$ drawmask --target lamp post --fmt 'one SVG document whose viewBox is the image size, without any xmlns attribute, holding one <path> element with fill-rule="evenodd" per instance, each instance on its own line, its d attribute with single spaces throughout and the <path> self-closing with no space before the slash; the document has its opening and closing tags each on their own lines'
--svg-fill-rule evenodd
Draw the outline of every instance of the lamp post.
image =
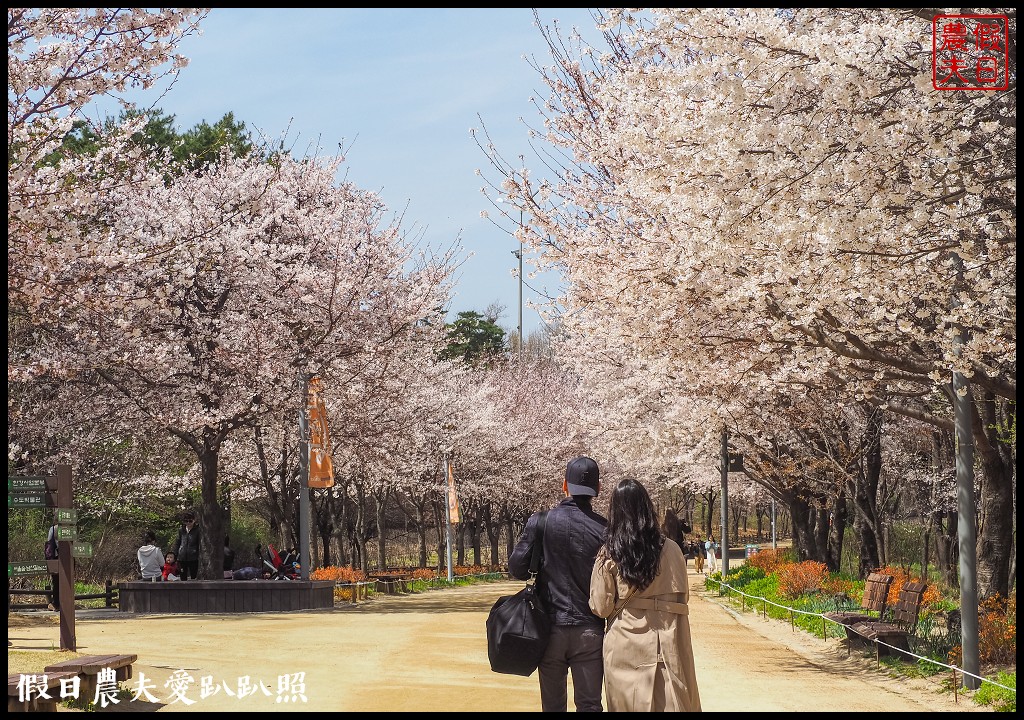
<svg viewBox="0 0 1024 720">
<path fill-rule="evenodd" d="M 517 327 L 518 337 L 518 356 L 521 364 L 523 353 L 523 241 L 520 235 L 520 247 L 518 251 L 511 251 L 518 259 L 519 300 L 518 307 L 518 323 Z M 523 228 L 523 213 L 521 210 L 520 219 L 520 232 Z"/>
<path fill-rule="evenodd" d="M 728 549 L 729 545 L 728 534 L 728 475 L 729 467 L 728 444 L 728 436 L 727 429 L 723 426 L 721 434 L 721 448 L 720 452 L 721 472 L 721 502 L 720 506 L 721 518 L 721 539 L 722 555 L 721 572 L 723 581 L 728 574 L 729 566 Z"/>
</svg>

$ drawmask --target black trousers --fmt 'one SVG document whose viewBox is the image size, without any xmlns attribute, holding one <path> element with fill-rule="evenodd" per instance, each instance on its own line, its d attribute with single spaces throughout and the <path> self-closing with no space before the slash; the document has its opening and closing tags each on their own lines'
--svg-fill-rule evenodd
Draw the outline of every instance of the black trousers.
<svg viewBox="0 0 1024 720">
<path fill-rule="evenodd" d="M 59 574 L 51 574 L 51 581 L 52 599 L 51 603 L 55 610 L 60 610 L 60 601 L 59 590 L 60 592 Z"/>
<path fill-rule="evenodd" d="M 577 712 L 602 712 L 603 660 L 603 648 L 604 628 L 597 625 L 582 626 L 553 626 L 547 652 L 538 667 L 541 696 L 542 712 L 567 712 L 567 676 L 571 669 L 575 707 Z"/>
<path fill-rule="evenodd" d="M 198 574 L 198 568 L 199 562 L 198 560 L 188 561 L 179 560 L 180 576 L 181 580 L 197 579 Z"/>
</svg>

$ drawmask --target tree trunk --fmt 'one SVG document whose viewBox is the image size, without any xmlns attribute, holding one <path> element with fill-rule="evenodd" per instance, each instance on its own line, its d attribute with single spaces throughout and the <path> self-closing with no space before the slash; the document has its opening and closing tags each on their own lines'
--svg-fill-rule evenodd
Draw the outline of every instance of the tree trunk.
<svg viewBox="0 0 1024 720">
<path fill-rule="evenodd" d="M 484 506 L 484 517 L 485 527 L 490 547 L 490 560 L 489 565 L 491 569 L 497 568 L 499 564 L 500 521 L 494 516 L 494 507 L 489 503 Z"/>
<path fill-rule="evenodd" d="M 202 504 L 197 515 L 197 522 L 200 528 L 200 546 L 199 579 L 223 579 L 223 541 L 224 535 L 220 503 L 218 501 L 218 471 L 220 436 L 208 436 L 203 439 L 203 451 L 199 458 L 202 470 L 201 500 Z"/>
<path fill-rule="evenodd" d="M 506 506 L 504 511 L 506 514 L 505 520 L 506 530 L 506 545 L 505 564 L 512 553 L 518 540 L 518 537 L 515 531 L 515 523 L 512 515 Z"/>
<path fill-rule="evenodd" d="M 843 541 L 848 520 L 848 508 L 845 493 L 841 492 L 836 500 L 831 513 L 825 556 L 825 563 L 830 572 L 836 573 L 840 571 L 842 558 Z"/>
<path fill-rule="evenodd" d="M 810 559 L 814 544 L 813 533 L 814 511 L 803 497 L 789 496 L 787 502 L 793 522 L 793 547 L 798 562 Z"/>
<path fill-rule="evenodd" d="M 1013 450 L 1014 446 L 1006 435 L 1014 416 L 1010 403 L 985 392 L 983 398 L 975 401 L 976 411 L 973 426 L 974 440 L 981 469 L 980 518 L 978 533 L 977 566 L 979 599 L 985 599 L 995 596 L 1008 598 L 1011 582 L 1010 569 L 1015 563 L 1015 499 L 1014 482 L 1015 468 Z"/>
<path fill-rule="evenodd" d="M 366 531 L 365 510 L 365 495 L 362 484 L 356 479 L 355 484 L 356 495 L 355 512 L 354 549 L 357 557 L 359 569 L 365 572 L 368 570 L 368 560 L 366 556 L 366 541 L 367 535 Z"/>
<path fill-rule="evenodd" d="M 465 566 L 465 534 L 466 527 L 465 523 L 458 523 L 455 528 L 457 559 L 455 564 L 458 566 Z"/>
<path fill-rule="evenodd" d="M 431 503 L 433 510 L 435 525 L 437 532 L 437 556 L 438 560 L 437 569 L 438 575 L 446 574 L 447 566 L 447 559 L 446 555 L 447 545 L 446 532 L 447 534 L 446 515 L 443 514 L 448 512 L 448 508 L 446 503 L 442 501 L 435 501 Z"/>
<path fill-rule="evenodd" d="M 386 555 L 385 535 L 386 523 L 386 510 L 387 500 L 390 493 L 388 489 L 373 493 L 376 513 L 376 520 L 378 531 L 378 566 L 382 570 L 387 568 Z"/>
<path fill-rule="evenodd" d="M 851 495 L 854 515 L 853 526 L 855 540 L 858 550 L 858 576 L 863 579 L 882 566 L 884 541 L 877 529 L 880 525 L 877 507 L 877 499 L 882 457 L 881 452 L 881 439 L 882 411 L 874 408 L 869 411 L 866 423 L 864 443 L 864 459 L 859 471 L 853 474 L 852 480 L 854 485 Z"/>
</svg>

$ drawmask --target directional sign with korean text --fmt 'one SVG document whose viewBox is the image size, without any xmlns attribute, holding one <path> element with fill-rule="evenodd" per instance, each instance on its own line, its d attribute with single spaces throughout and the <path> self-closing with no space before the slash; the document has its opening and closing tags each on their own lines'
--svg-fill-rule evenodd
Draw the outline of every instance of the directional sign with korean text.
<svg viewBox="0 0 1024 720">
<path fill-rule="evenodd" d="M 13 562 L 8 564 L 8 577 L 50 574 L 46 562 Z"/>
<path fill-rule="evenodd" d="M 71 546 L 71 556 L 77 558 L 91 558 L 93 554 L 93 548 L 91 543 L 85 542 L 73 542 Z"/>
<path fill-rule="evenodd" d="M 52 506 L 53 502 L 52 498 L 49 493 L 43 491 L 41 492 L 23 492 L 9 493 L 9 508 L 38 508 Z"/>
<path fill-rule="evenodd" d="M 77 510 L 68 508 L 58 508 L 56 511 L 56 522 L 59 524 L 69 524 L 74 525 L 77 521 Z"/>
<path fill-rule="evenodd" d="M 16 492 L 36 490 L 47 490 L 47 478 L 42 476 L 25 476 L 13 477 L 9 476 L 9 492 Z"/>
</svg>

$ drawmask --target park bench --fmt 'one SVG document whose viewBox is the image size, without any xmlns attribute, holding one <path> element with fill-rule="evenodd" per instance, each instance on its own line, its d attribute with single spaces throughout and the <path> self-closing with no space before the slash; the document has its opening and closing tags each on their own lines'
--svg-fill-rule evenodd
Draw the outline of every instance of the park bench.
<svg viewBox="0 0 1024 720">
<path fill-rule="evenodd" d="M 62 699 L 60 693 L 61 680 L 73 678 L 78 674 L 74 672 L 56 672 L 52 673 L 25 673 L 30 687 L 27 697 L 22 682 L 23 674 L 8 674 L 8 712 L 56 712 L 57 705 Z M 49 697 L 41 697 L 42 692 Z"/>
<path fill-rule="evenodd" d="M 892 609 L 892 621 L 867 621 L 856 623 L 851 630 L 867 640 L 875 642 L 877 658 L 895 648 L 895 654 L 900 656 L 901 652 L 910 653 L 910 640 L 914 635 L 916 630 L 923 598 L 927 585 L 923 582 L 906 582 L 900 592 L 898 601 Z"/>
<path fill-rule="evenodd" d="M 822 613 L 824 617 L 845 627 L 848 640 L 851 644 L 859 637 L 852 632 L 852 626 L 858 623 L 883 619 L 887 606 L 889 590 L 894 578 L 890 575 L 879 573 L 870 573 L 865 582 L 864 591 L 859 610 L 838 609 L 832 612 Z"/>
<path fill-rule="evenodd" d="M 69 672 L 78 675 L 81 679 L 79 698 L 89 702 L 93 701 L 98 681 L 98 674 L 105 668 L 112 668 L 115 672 L 115 681 L 121 681 L 129 679 L 133 676 L 132 667 L 138 658 L 136 654 L 121 654 L 117 655 L 100 655 L 84 656 L 55 663 L 45 667 L 45 672 Z"/>
</svg>

